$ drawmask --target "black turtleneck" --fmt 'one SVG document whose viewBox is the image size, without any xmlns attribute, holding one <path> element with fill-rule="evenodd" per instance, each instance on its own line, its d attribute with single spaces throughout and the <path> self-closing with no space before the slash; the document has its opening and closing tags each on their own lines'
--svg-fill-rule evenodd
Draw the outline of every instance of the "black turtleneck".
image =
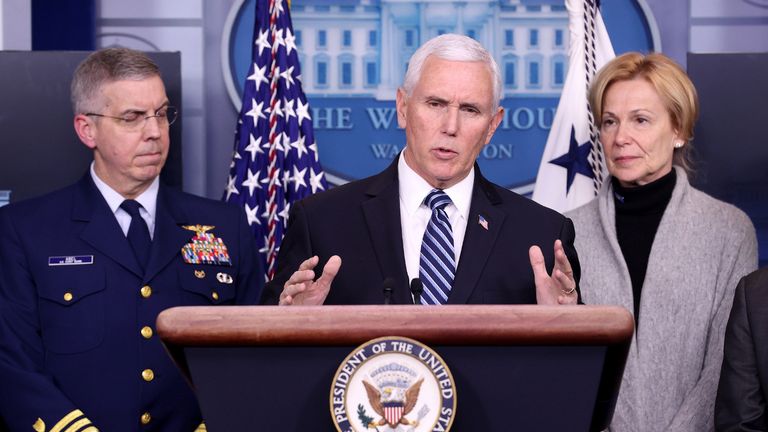
<svg viewBox="0 0 768 432">
<path fill-rule="evenodd" d="M 617 239 L 629 271 L 633 290 L 635 322 L 639 324 L 639 306 L 643 282 L 645 278 L 650 252 L 660 221 L 669 202 L 676 182 L 676 174 L 674 168 L 670 173 L 648 184 L 636 187 L 626 188 L 620 185 L 617 179 L 612 179 L 616 212 L 616 223 Z"/>
</svg>

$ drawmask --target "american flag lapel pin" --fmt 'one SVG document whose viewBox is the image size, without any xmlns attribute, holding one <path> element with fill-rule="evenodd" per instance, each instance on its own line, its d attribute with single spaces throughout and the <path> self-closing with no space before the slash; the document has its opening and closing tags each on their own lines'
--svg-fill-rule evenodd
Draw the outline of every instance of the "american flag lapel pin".
<svg viewBox="0 0 768 432">
<path fill-rule="evenodd" d="M 488 222 L 482 215 L 478 215 L 478 224 L 487 231 L 489 228 Z"/>
</svg>

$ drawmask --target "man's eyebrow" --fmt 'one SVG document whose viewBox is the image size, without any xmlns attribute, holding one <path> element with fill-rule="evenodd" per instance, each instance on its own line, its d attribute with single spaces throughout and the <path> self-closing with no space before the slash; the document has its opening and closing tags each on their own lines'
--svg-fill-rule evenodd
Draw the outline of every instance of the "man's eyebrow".
<svg viewBox="0 0 768 432">
<path fill-rule="evenodd" d="M 141 115 L 147 114 L 147 110 L 136 109 L 132 108 L 128 108 L 120 113 L 120 115 L 132 114 L 136 114 Z M 165 100 L 159 107 L 154 110 L 158 111 L 169 106 L 170 106 L 170 104 L 169 100 Z"/>
<path fill-rule="evenodd" d="M 461 108 L 471 108 L 476 110 L 481 111 L 480 105 L 479 103 L 469 102 L 464 102 L 466 103 L 462 103 L 458 106 Z"/>
<path fill-rule="evenodd" d="M 433 101 L 442 103 L 447 104 L 448 102 L 448 100 L 442 98 L 437 96 L 432 95 L 428 95 L 424 97 L 424 101 Z"/>
<path fill-rule="evenodd" d="M 138 109 L 129 108 L 125 110 L 124 109 L 121 113 L 120 111 L 120 115 L 133 114 L 142 115 L 147 113 L 147 111 Z"/>
</svg>

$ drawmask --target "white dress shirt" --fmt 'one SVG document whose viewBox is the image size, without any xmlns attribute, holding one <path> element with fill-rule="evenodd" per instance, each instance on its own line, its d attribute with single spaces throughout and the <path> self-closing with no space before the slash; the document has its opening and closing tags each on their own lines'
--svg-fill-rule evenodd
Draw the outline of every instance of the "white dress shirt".
<svg viewBox="0 0 768 432">
<path fill-rule="evenodd" d="M 125 198 L 99 178 L 94 169 L 94 163 L 92 162 L 90 169 L 91 176 L 96 186 L 106 201 L 109 207 L 113 213 L 125 236 L 127 236 L 131 220 L 131 215 L 120 207 Z M 154 232 L 157 200 L 157 196 L 159 188 L 159 178 L 156 177 L 148 188 L 135 199 L 141 205 L 140 214 L 147 224 L 149 231 L 150 237 L 154 239 Z"/>
<path fill-rule="evenodd" d="M 423 201 L 433 188 L 405 162 L 405 157 L 401 152 L 398 163 L 399 199 L 404 255 L 409 280 L 419 277 L 419 268 L 422 239 L 432 213 L 430 208 Z M 446 206 L 445 211 L 451 224 L 454 243 L 455 259 L 457 267 L 459 262 L 468 220 L 474 181 L 474 166 L 468 175 L 458 183 L 444 191 L 450 198 L 453 203 Z"/>
</svg>

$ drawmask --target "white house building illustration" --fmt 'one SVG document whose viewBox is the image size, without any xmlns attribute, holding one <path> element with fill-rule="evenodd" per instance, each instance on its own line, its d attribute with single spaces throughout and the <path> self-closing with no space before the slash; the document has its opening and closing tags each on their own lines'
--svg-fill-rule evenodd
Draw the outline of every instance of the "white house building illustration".
<svg viewBox="0 0 768 432">
<path fill-rule="evenodd" d="M 444 33 L 461 33 L 476 39 L 494 55 L 500 67 L 506 96 L 555 97 L 559 96 L 567 71 L 568 35 L 568 14 L 561 0 L 459 0 L 292 0 L 291 11 L 296 41 L 302 67 L 303 86 L 309 96 L 372 97 L 381 100 L 394 99 L 396 88 L 401 84 L 410 56 L 426 40 Z"/>
</svg>

